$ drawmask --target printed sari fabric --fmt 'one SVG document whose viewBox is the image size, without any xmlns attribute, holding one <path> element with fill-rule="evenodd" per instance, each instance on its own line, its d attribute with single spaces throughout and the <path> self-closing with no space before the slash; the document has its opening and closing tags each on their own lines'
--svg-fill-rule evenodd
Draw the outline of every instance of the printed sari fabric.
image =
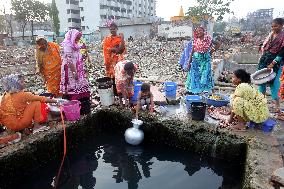
<svg viewBox="0 0 284 189">
<path fill-rule="evenodd" d="M 284 66 L 283 69 L 282 69 L 280 78 L 281 84 L 279 92 L 279 97 L 282 99 L 284 99 Z M 283 46 L 277 57 L 278 59 L 278 61 L 282 61 L 282 65 L 284 61 L 284 48 Z"/>
<path fill-rule="evenodd" d="M 38 49 L 36 49 L 36 66 L 37 72 L 39 72 L 43 77 L 44 78 L 47 89 L 47 91 L 58 96 L 60 92 L 59 93 L 60 89 L 61 69 L 61 63 L 62 63 L 61 59 L 59 46 L 55 43 L 51 42 L 48 42 L 47 48 L 44 52 Z"/>
<path fill-rule="evenodd" d="M 245 120 L 248 121 L 252 121 L 256 123 L 261 123 L 268 119 L 269 115 L 269 111 L 267 101 L 263 94 L 262 94 L 249 84 L 246 83 L 242 83 L 237 86 L 235 91 L 233 95 L 231 95 L 231 99 L 232 111 L 237 115 L 241 117 Z"/>
<path fill-rule="evenodd" d="M 203 39 L 198 38 L 195 32 L 194 37 L 194 38 L 192 42 L 193 50 L 191 66 L 187 76 L 186 87 L 187 91 L 191 92 L 195 94 L 201 93 L 204 92 L 209 92 L 213 89 L 214 85 L 213 76 L 212 78 L 211 61 L 210 48 L 212 43 L 212 39 L 206 32 Z"/>
<path fill-rule="evenodd" d="M 278 94 L 280 87 L 280 81 L 279 81 L 281 73 L 281 58 L 278 56 L 281 50 L 284 46 L 284 33 L 283 31 L 277 35 L 274 39 L 272 33 L 270 33 L 264 42 L 263 46 L 262 47 L 262 55 L 259 61 L 258 68 L 258 70 L 265 68 L 267 68 L 274 60 L 276 63 L 273 68 L 273 70 L 277 75 L 275 79 L 271 82 L 264 84 L 260 85 L 259 88 L 260 92 L 265 93 L 266 91 L 266 86 L 269 85 L 271 89 L 272 93 L 272 99 L 275 100 L 279 99 Z"/>
<path fill-rule="evenodd" d="M 1 120 L 2 124 L 6 126 L 9 129 L 14 131 L 18 131 L 26 128 L 31 127 L 33 119 L 36 122 L 40 123 L 41 122 L 46 121 L 47 117 L 47 113 L 45 108 L 48 107 L 43 103 L 46 101 L 46 97 L 34 95 L 32 93 L 20 91 L 21 92 L 12 93 L 8 93 L 8 92 L 3 95 L 0 107 L 0 110 L 2 114 L 1 116 Z"/>
<path fill-rule="evenodd" d="M 272 33 L 268 35 L 268 36 L 265 41 L 262 48 L 262 55 L 259 61 L 259 65 L 258 68 L 259 70 L 265 68 L 266 68 L 271 64 L 273 60 L 275 60 L 277 64 L 275 65 L 273 69 L 275 73 L 278 73 L 278 71 L 281 65 L 277 58 L 278 53 L 279 53 L 284 46 L 284 31 L 283 31 L 280 33 L 273 39 L 273 37 Z"/>
<path fill-rule="evenodd" d="M 115 79 L 116 89 L 118 94 L 121 94 L 123 90 L 124 90 L 128 98 L 132 97 L 134 93 L 134 90 L 133 77 L 129 77 L 126 73 L 124 69 L 124 65 L 129 61 L 125 60 L 117 63 L 114 69 L 115 69 Z M 137 66 L 138 65 L 134 64 L 135 69 L 135 73 L 137 70 Z"/>
<path fill-rule="evenodd" d="M 103 48 L 104 62 L 106 69 L 106 74 L 105 74 L 107 77 L 114 78 L 114 68 L 117 63 L 122 60 L 124 60 L 123 54 L 125 54 L 125 52 L 124 52 L 121 54 L 112 53 L 110 50 L 112 48 L 118 47 L 122 41 L 121 37 L 117 35 L 118 36 L 111 36 L 112 35 L 105 37 L 105 38 L 103 42 Z"/>
<path fill-rule="evenodd" d="M 61 77 L 60 90 L 63 94 L 68 95 L 69 95 L 71 100 L 76 100 L 87 97 L 90 97 L 90 89 L 88 81 L 87 82 L 84 66 L 84 62 L 82 56 L 80 52 L 80 46 L 77 44 L 75 42 L 77 36 L 80 35 L 80 32 L 74 29 L 72 29 L 67 32 L 65 36 L 65 39 L 62 44 L 64 52 L 62 58 L 63 60 L 61 68 Z M 77 81 L 73 74 L 71 70 L 71 63 L 75 67 L 78 78 Z"/>
</svg>

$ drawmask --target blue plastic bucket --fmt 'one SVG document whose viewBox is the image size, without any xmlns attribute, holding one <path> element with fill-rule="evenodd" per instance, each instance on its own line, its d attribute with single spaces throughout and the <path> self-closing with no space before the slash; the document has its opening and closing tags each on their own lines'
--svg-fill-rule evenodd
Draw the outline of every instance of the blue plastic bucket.
<svg viewBox="0 0 284 189">
<path fill-rule="evenodd" d="M 141 87 L 143 83 L 139 81 L 134 81 L 134 94 L 131 99 L 131 102 L 135 104 L 136 104 L 139 93 L 141 91 Z"/>
<path fill-rule="evenodd" d="M 171 100 L 175 100 L 176 98 L 177 83 L 173 82 L 166 82 L 164 83 L 165 85 L 165 95 L 167 99 Z"/>
<path fill-rule="evenodd" d="M 267 120 L 265 122 L 257 124 L 259 123 L 257 123 L 251 122 L 253 121 L 248 122 L 247 127 L 251 129 L 256 128 L 262 128 L 262 131 L 265 132 L 271 132 L 277 123 L 276 121 L 272 119 L 269 119 Z"/>
<path fill-rule="evenodd" d="M 272 131 L 274 127 L 277 123 L 275 120 L 269 119 L 267 120 L 263 123 L 263 127 L 262 128 L 263 132 L 271 132 Z"/>
<path fill-rule="evenodd" d="M 189 111 L 191 107 L 191 103 L 194 102 L 202 102 L 202 97 L 198 95 L 188 95 L 188 97 L 187 95 L 185 99 L 186 101 L 186 109 Z"/>
</svg>

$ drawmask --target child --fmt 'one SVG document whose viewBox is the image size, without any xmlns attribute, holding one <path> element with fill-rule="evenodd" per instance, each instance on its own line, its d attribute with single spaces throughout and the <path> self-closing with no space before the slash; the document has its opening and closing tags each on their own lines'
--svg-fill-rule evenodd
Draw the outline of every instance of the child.
<svg viewBox="0 0 284 189">
<path fill-rule="evenodd" d="M 154 106 L 153 95 L 150 90 L 150 85 L 146 83 L 143 83 L 141 87 L 141 91 L 139 92 L 137 101 L 136 110 L 136 117 L 138 120 L 138 113 L 140 109 L 141 108 L 145 105 L 147 106 L 147 110 L 148 108 L 150 114 L 152 114 L 154 110 Z"/>
<path fill-rule="evenodd" d="M 268 119 L 269 113 L 267 102 L 267 98 L 251 85 L 251 81 L 250 74 L 246 72 L 246 71 L 242 69 L 237 69 L 233 74 L 232 83 L 237 86 L 235 91 L 233 95 L 231 95 L 231 113 L 230 118 L 225 122 L 228 124 L 232 123 L 234 117 L 237 117 L 238 123 L 232 128 L 238 130 L 245 130 L 247 122 L 251 121 L 257 123 L 261 123 Z"/>
</svg>

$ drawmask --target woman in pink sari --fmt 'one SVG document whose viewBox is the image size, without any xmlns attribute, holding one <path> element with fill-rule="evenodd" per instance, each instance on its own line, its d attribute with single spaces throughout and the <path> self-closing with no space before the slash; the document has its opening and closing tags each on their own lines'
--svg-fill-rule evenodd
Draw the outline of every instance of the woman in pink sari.
<svg viewBox="0 0 284 189">
<path fill-rule="evenodd" d="M 65 97 L 70 100 L 78 100 L 85 104 L 85 105 L 89 106 L 90 102 L 90 89 L 89 84 L 85 76 L 84 63 L 83 58 L 80 52 L 80 46 L 77 44 L 82 36 L 82 33 L 75 29 L 70 29 L 65 35 L 65 39 L 61 44 L 63 48 L 64 53 L 62 58 L 63 60 L 61 70 L 61 77 L 60 90 Z M 85 112 L 89 114 L 89 111 Z M 82 109 L 84 108 L 82 105 Z"/>
</svg>

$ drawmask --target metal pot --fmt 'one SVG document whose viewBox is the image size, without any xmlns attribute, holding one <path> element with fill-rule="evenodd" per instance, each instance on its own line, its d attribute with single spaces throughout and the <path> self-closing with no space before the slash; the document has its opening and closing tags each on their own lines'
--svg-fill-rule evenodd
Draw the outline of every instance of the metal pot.
<svg viewBox="0 0 284 189">
<path fill-rule="evenodd" d="M 259 85 L 267 83 L 271 81 L 276 77 L 276 73 L 273 70 L 273 69 L 264 68 L 264 69 L 259 70 L 253 74 L 251 76 L 252 83 L 257 84 L 255 85 Z"/>
</svg>

